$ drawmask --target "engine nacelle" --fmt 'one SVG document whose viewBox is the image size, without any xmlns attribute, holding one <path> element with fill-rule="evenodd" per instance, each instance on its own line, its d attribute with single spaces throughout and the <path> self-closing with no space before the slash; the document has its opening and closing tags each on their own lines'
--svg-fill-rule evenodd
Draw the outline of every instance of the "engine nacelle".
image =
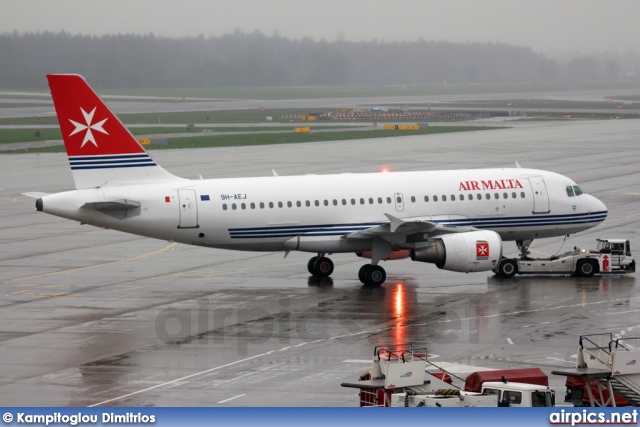
<svg viewBox="0 0 640 427">
<path fill-rule="evenodd" d="M 435 238 L 431 245 L 411 250 L 411 260 L 416 261 L 434 263 L 438 268 L 451 271 L 464 272 L 475 272 L 492 270 L 497 266 L 502 256 L 502 240 L 497 233 L 487 230 L 448 234 Z"/>
</svg>

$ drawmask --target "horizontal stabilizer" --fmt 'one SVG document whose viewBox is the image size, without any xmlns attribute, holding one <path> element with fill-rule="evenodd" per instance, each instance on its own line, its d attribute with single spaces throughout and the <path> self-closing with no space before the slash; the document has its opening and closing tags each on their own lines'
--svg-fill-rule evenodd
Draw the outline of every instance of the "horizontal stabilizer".
<svg viewBox="0 0 640 427">
<path fill-rule="evenodd" d="M 51 193 L 41 192 L 27 192 L 25 193 L 20 193 L 21 195 L 37 199 L 48 195 Z"/>
<path fill-rule="evenodd" d="M 97 210 L 105 214 L 118 219 L 124 219 L 140 215 L 140 202 L 126 199 L 119 199 L 119 200 L 100 202 L 85 203 L 81 208 Z"/>
<path fill-rule="evenodd" d="M 122 210 L 139 208 L 141 206 L 140 202 L 131 200 L 121 199 L 120 200 L 100 202 L 85 203 L 82 208 L 98 210 L 99 211 L 107 211 Z"/>
</svg>

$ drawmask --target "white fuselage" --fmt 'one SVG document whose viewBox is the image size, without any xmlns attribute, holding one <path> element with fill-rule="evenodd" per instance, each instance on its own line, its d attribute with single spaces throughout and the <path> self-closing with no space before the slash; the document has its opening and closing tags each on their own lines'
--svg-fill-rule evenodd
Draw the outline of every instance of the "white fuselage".
<svg viewBox="0 0 640 427">
<path fill-rule="evenodd" d="M 155 238 L 218 248 L 258 251 L 301 250 L 311 252 L 357 252 L 371 250 L 372 239 L 345 239 L 347 234 L 390 222 L 385 214 L 447 225 L 494 230 L 504 240 L 522 240 L 571 234 L 590 228 L 603 221 L 607 213 L 604 203 L 587 194 L 569 196 L 567 187 L 576 185 L 571 179 L 555 173 L 538 170 L 514 168 L 441 171 L 289 176 L 179 181 L 70 191 L 42 197 L 44 212 L 98 226 Z M 126 210 L 99 210 L 87 208 L 85 203 L 132 200 L 140 203 L 139 207 Z M 394 249 L 413 248 L 409 239 L 394 243 Z"/>
</svg>

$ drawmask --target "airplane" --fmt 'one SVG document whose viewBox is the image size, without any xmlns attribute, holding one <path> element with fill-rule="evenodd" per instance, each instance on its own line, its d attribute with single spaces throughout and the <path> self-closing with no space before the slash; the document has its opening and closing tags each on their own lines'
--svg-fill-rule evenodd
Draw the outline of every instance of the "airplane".
<svg viewBox="0 0 640 427">
<path fill-rule="evenodd" d="M 462 170 L 290 176 L 190 180 L 175 176 L 158 165 L 81 76 L 69 74 L 56 74 L 47 76 L 76 189 L 55 194 L 23 193 L 36 199 L 36 210 L 94 226 L 160 239 L 206 247 L 248 251 L 281 251 L 287 256 L 292 250 L 313 253 L 306 267 L 312 276 L 328 277 L 335 267 L 328 255 L 335 253 L 354 253 L 372 260 L 360 268 L 357 276 L 364 285 L 379 286 L 386 281 L 386 272 L 379 264 L 381 260 L 408 258 L 419 262 L 434 263 L 440 269 L 461 272 L 501 271 L 503 264 L 503 241 L 515 241 L 525 254 L 533 239 L 573 234 L 599 225 L 607 217 L 607 208 L 599 199 L 585 193 L 571 178 L 552 172 L 518 167 Z"/>
</svg>

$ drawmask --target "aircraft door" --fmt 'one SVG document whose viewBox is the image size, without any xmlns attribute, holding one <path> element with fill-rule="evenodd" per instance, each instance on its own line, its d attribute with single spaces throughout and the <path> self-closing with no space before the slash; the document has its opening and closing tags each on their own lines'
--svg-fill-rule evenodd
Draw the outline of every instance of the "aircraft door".
<svg viewBox="0 0 640 427">
<path fill-rule="evenodd" d="M 179 223 L 178 228 L 198 228 L 198 216 L 196 196 L 195 190 L 189 190 L 181 189 L 178 190 L 179 202 Z"/>
<path fill-rule="evenodd" d="M 550 212 L 550 208 L 549 199 L 545 183 L 543 177 L 539 176 L 535 177 L 528 177 L 532 188 L 533 200 L 533 204 L 534 204 L 532 213 L 537 214 L 546 214 Z"/>
<path fill-rule="evenodd" d="M 396 211 L 400 212 L 403 211 L 404 207 L 404 202 L 402 193 L 395 193 L 394 195 L 395 205 Z"/>
</svg>

